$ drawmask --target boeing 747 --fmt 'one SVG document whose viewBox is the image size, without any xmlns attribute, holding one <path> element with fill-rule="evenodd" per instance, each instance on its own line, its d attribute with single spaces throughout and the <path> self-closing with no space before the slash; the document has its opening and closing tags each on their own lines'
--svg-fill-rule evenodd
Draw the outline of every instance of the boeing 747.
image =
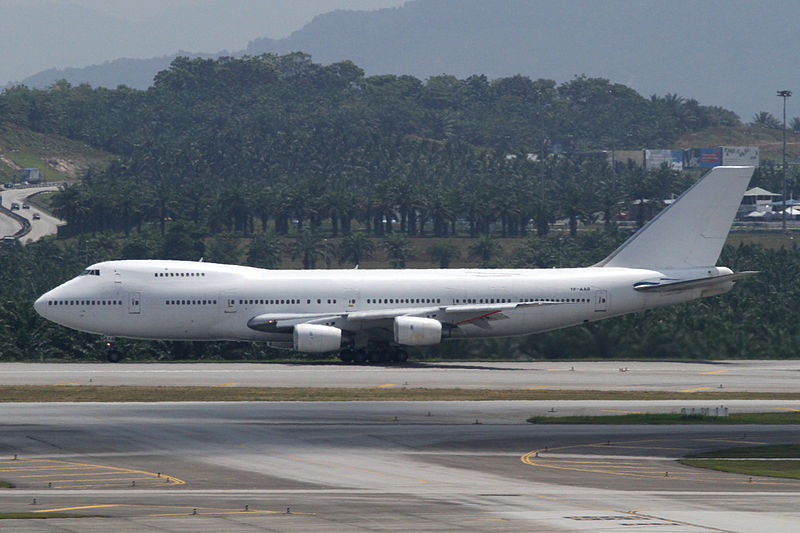
<svg viewBox="0 0 800 533">
<path fill-rule="evenodd" d="M 715 167 L 601 262 L 585 268 L 539 269 L 301 270 L 267 270 L 243 266 L 167 260 L 128 260 L 103 262 L 89 266 L 78 276 L 41 296 L 34 304 L 37 312 L 48 320 L 78 330 L 106 336 L 145 339 L 266 341 L 272 346 L 303 352 L 337 352 L 343 361 L 406 361 L 406 347 L 432 346 L 449 339 L 527 335 L 725 293 L 750 272 L 737 273 L 716 264 L 743 195 L 753 173 L 753 167 Z M 109 360 L 118 361 L 122 354 L 110 343 Z"/>
</svg>

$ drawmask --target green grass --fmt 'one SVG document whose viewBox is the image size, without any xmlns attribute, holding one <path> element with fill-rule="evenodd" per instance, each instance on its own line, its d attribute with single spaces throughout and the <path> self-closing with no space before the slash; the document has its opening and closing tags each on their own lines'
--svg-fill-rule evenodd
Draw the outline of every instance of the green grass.
<svg viewBox="0 0 800 533">
<path fill-rule="evenodd" d="M 795 460 L 779 461 L 737 460 L 707 459 L 680 459 L 679 463 L 689 466 L 727 472 L 743 474 L 754 476 L 759 476 L 800 479 L 800 461 Z"/>
<path fill-rule="evenodd" d="M 56 135 L 38 133 L 10 123 L 0 123 L 0 155 L 20 168 L 38 167 L 45 181 L 58 181 L 78 178 L 81 172 L 91 166 L 104 168 L 109 165 L 114 156 L 80 142 Z M 0 181 L 14 181 L 18 175 L 18 170 L 0 160 Z"/>
<path fill-rule="evenodd" d="M 57 385 L 47 386 L 0 386 L 0 402 L 145 402 L 168 401 L 412 401 L 484 401 L 507 400 L 690 400 L 711 399 L 721 401 L 736 399 L 776 399 L 793 400 L 800 399 L 800 394 L 784 393 L 728 393 L 710 392 L 686 393 L 662 391 L 602 391 L 580 390 L 472 389 L 444 389 L 410 388 L 399 385 L 386 386 L 377 384 L 371 387 L 351 388 L 295 387 L 133 386 Z M 786 420 L 800 420 L 800 413 L 774 413 Z M 537 422 L 556 423 L 564 418 L 547 417 Z M 753 418 L 739 423 L 752 423 L 760 415 L 745 415 Z M 787 421 L 770 423 L 796 423 Z M 771 417 L 772 413 L 761 416 Z M 624 420 L 619 423 L 632 423 Z M 581 423 L 571 421 L 562 423 Z"/>
<path fill-rule="evenodd" d="M 782 458 L 800 458 L 800 444 L 783 444 L 779 445 L 756 446 L 746 447 L 738 447 L 730 448 L 686 456 L 686 458 L 694 459 L 715 458 L 741 458 L 745 459 Z"/>
<path fill-rule="evenodd" d="M 559 417 L 537 416 L 529 418 L 528 422 L 538 424 L 650 424 L 657 425 L 680 424 L 702 424 L 725 425 L 748 424 L 800 424 L 800 412 L 778 412 L 774 413 L 735 413 L 725 417 L 719 417 L 696 415 L 668 414 L 640 413 L 634 413 L 619 415 L 597 416 L 569 416 Z"/>
<path fill-rule="evenodd" d="M 0 489 L 4 489 L 13 488 L 14 486 L 13 484 L 5 481 L 0 480 Z"/>
<path fill-rule="evenodd" d="M 731 448 L 687 456 L 678 462 L 688 466 L 749 475 L 785 478 L 800 479 L 800 460 L 790 460 L 800 458 L 800 444 L 775 445 Z M 788 459 L 786 460 L 758 460 L 760 459 Z"/>
</svg>

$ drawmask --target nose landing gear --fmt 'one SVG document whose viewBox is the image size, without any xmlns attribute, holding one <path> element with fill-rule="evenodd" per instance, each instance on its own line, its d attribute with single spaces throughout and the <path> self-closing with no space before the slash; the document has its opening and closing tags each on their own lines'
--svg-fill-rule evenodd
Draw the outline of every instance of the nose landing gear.
<svg viewBox="0 0 800 533">
<path fill-rule="evenodd" d="M 106 339 L 107 353 L 107 360 L 112 363 L 118 363 L 122 358 L 122 353 L 117 349 L 113 339 Z"/>
</svg>

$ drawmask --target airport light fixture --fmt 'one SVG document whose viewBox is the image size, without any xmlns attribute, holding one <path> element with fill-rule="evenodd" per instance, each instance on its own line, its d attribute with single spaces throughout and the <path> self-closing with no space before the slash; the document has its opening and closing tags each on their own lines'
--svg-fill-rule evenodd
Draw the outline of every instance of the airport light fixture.
<svg viewBox="0 0 800 533">
<path fill-rule="evenodd" d="M 782 225 L 783 234 L 787 232 L 786 214 L 787 204 L 787 188 L 786 165 L 786 99 L 792 96 L 792 92 L 789 90 L 777 90 L 777 96 L 783 98 L 783 138 L 782 161 L 783 196 Z"/>
</svg>

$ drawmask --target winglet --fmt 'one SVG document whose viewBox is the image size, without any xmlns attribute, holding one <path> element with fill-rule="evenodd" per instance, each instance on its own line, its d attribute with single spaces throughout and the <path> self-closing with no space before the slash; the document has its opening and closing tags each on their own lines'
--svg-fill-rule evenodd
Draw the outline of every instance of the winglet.
<svg viewBox="0 0 800 533">
<path fill-rule="evenodd" d="M 686 191 L 672 204 L 658 214 L 605 259 L 593 266 L 602 267 L 622 267 L 656 269 L 672 269 L 715 266 L 747 186 L 754 171 L 754 166 L 721 166 L 713 169 Z"/>
</svg>

